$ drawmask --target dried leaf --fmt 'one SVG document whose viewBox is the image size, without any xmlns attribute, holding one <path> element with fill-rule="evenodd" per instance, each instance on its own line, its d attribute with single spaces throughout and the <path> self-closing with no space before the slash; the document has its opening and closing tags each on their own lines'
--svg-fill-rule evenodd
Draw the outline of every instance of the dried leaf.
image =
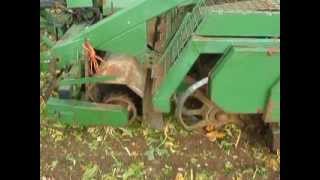
<svg viewBox="0 0 320 180">
<path fill-rule="evenodd" d="M 221 138 L 225 137 L 225 133 L 220 132 L 216 131 L 212 131 L 208 133 L 207 132 L 206 136 L 209 140 L 213 142 L 217 140 L 217 139 L 221 139 Z"/>
<path fill-rule="evenodd" d="M 214 125 L 210 124 L 211 125 L 207 125 L 205 128 L 206 131 L 209 132 L 214 130 Z"/>
<path fill-rule="evenodd" d="M 273 168 L 273 171 L 278 171 L 279 169 L 279 164 L 276 159 L 271 159 L 267 162 L 268 168 L 269 166 L 272 170 Z"/>
<path fill-rule="evenodd" d="M 173 147 L 175 145 L 171 142 L 165 142 L 165 147 L 168 148 Z"/>
<path fill-rule="evenodd" d="M 175 178 L 175 180 L 184 180 L 184 178 L 182 174 L 183 173 L 178 172 Z"/>
</svg>

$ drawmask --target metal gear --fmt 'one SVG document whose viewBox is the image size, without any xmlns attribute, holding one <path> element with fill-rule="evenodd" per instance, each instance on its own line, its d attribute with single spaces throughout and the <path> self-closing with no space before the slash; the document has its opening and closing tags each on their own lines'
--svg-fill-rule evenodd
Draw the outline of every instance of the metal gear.
<svg viewBox="0 0 320 180">
<path fill-rule="evenodd" d="M 127 95 L 121 94 L 111 94 L 103 99 L 103 103 L 107 104 L 118 105 L 122 106 L 122 107 L 126 108 L 129 114 L 128 113 L 129 124 L 133 122 L 137 116 L 137 110 L 134 103 L 132 101 Z"/>
<path fill-rule="evenodd" d="M 186 130 L 192 130 L 202 128 L 209 125 L 213 125 L 216 130 L 222 127 L 227 124 L 235 122 L 237 118 L 234 118 L 233 115 L 228 114 L 223 111 L 214 104 L 200 89 L 202 87 L 208 83 L 208 76 L 199 81 L 195 82 L 183 93 L 177 98 L 177 102 L 176 115 L 179 121 L 183 126 Z M 200 107 L 194 108 L 188 108 L 185 106 L 188 99 L 193 98 L 202 104 Z"/>
</svg>

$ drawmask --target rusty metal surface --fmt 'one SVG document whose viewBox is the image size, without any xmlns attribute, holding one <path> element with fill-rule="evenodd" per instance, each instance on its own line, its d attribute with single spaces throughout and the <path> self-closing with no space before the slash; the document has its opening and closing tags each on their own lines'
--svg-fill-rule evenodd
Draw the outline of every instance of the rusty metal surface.
<svg viewBox="0 0 320 180">
<path fill-rule="evenodd" d="M 156 41 L 154 43 L 154 49 L 158 52 L 163 52 L 165 48 L 167 38 L 166 37 L 168 33 L 168 29 L 169 25 L 166 18 L 168 16 L 163 16 L 160 20 L 160 21 L 156 28 L 157 28 L 157 33 L 158 35 Z"/>
<path fill-rule="evenodd" d="M 272 101 L 269 101 L 266 108 L 264 115 L 263 113 L 263 118 L 266 123 L 270 123 L 275 121 L 272 119 L 272 114 L 273 106 L 274 106 Z"/>
<path fill-rule="evenodd" d="M 157 19 L 159 18 L 155 17 L 157 18 L 153 18 L 147 22 L 147 42 L 149 46 L 153 49 L 154 49 L 154 45 L 156 40 L 156 35 Z"/>
<path fill-rule="evenodd" d="M 142 97 L 144 96 L 145 78 L 146 75 L 145 70 L 142 66 L 135 58 L 123 55 L 119 55 L 117 56 L 109 57 L 106 61 L 102 62 L 99 67 L 99 71 L 95 74 L 102 77 L 103 75 L 110 76 L 114 76 L 115 80 L 108 81 L 105 83 L 109 84 L 113 84 L 126 85 L 134 92 L 139 96 Z"/>
<path fill-rule="evenodd" d="M 151 78 L 153 79 L 152 90 L 151 89 L 152 94 L 154 94 L 156 90 L 160 87 L 162 80 L 164 77 L 164 72 L 165 74 L 163 66 L 160 64 L 156 64 L 152 67 L 152 71 Z"/>
<path fill-rule="evenodd" d="M 127 95 L 123 95 L 119 94 L 119 95 L 112 94 L 109 96 L 104 98 L 103 103 L 110 105 L 119 105 L 127 109 L 128 113 L 128 119 L 129 124 L 133 122 L 136 119 L 137 115 L 137 110 L 134 103 L 133 102 Z"/>
<path fill-rule="evenodd" d="M 148 45 L 155 51 L 161 53 L 164 51 L 170 40 L 173 36 L 179 27 L 183 19 L 183 18 L 187 11 L 185 8 L 175 8 L 159 16 L 154 18 L 150 20 L 147 24 L 147 29 L 148 33 L 147 37 L 148 41 Z"/>
<path fill-rule="evenodd" d="M 241 1 L 230 3 L 218 4 L 217 5 L 216 0 L 209 0 L 206 2 L 208 10 L 217 11 L 262 11 L 279 11 L 280 9 L 280 3 L 275 2 L 271 0 L 253 0 Z"/>
<path fill-rule="evenodd" d="M 163 114 L 160 112 L 155 111 L 155 110 L 152 103 L 152 93 L 151 95 L 152 89 L 152 84 L 151 74 L 150 70 L 147 74 L 145 89 L 145 95 L 143 99 L 143 124 L 147 127 L 148 127 L 161 130 L 164 127 Z"/>
</svg>

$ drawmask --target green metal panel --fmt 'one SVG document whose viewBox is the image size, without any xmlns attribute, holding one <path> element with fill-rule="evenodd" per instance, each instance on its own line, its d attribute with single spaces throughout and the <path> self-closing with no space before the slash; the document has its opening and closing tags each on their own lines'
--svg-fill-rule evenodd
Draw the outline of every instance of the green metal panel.
<svg viewBox="0 0 320 180">
<path fill-rule="evenodd" d="M 114 53 L 121 53 L 133 55 L 137 56 L 143 53 L 147 50 L 146 41 L 147 41 L 146 32 L 146 25 L 147 24 L 143 23 L 139 25 L 130 30 L 130 31 L 125 33 L 110 40 L 105 43 L 101 44 L 98 49 L 110 50 Z"/>
<path fill-rule="evenodd" d="M 216 12 L 210 12 L 204 19 L 197 29 L 196 34 L 206 36 L 243 36 L 247 37 L 251 36 L 258 37 L 280 37 L 280 13 L 244 13 L 238 12 L 228 13 L 224 12 L 220 13 Z"/>
<path fill-rule="evenodd" d="M 123 126 L 127 124 L 128 113 L 126 109 L 119 106 L 108 105 L 104 104 L 92 103 L 82 101 L 72 100 L 65 100 L 54 98 L 50 98 L 47 103 L 46 110 L 47 115 L 52 118 L 57 119 L 64 123 L 68 124 L 89 125 L 108 125 L 116 127 Z"/>
<path fill-rule="evenodd" d="M 60 68 L 64 67 L 66 65 L 71 64 L 76 61 L 77 60 L 78 60 L 82 53 L 82 49 L 75 47 L 82 47 L 82 45 L 83 41 L 82 41 L 75 39 L 75 36 L 83 31 L 87 25 L 85 24 L 73 24 L 64 35 L 54 46 L 51 50 L 54 57 L 56 57 L 56 54 L 62 54 L 66 58 L 60 59 L 59 60 L 59 64 L 58 64 Z M 61 44 L 65 44 L 64 48 L 56 48 L 54 47 L 59 47 Z M 71 62 L 72 59 L 72 63 Z"/>
<path fill-rule="evenodd" d="M 66 85 L 80 85 L 90 83 L 99 83 L 116 79 L 115 77 L 109 76 L 95 76 L 91 77 L 75 78 L 70 78 L 62 80 L 59 83 L 59 85 L 65 86 Z"/>
<path fill-rule="evenodd" d="M 269 90 L 280 77 L 280 51 L 274 52 L 271 56 L 268 52 L 268 49 L 264 48 L 251 48 L 233 47 L 219 60 L 218 64 L 210 75 L 209 87 L 210 91 L 209 92 L 211 100 L 215 102 L 218 106 L 227 112 L 240 113 L 253 113 L 262 112 L 265 108 L 269 95 Z"/>
<path fill-rule="evenodd" d="M 135 4 L 136 3 L 143 1 L 141 0 L 105 0 L 107 1 L 103 1 L 102 7 L 103 13 L 104 15 L 108 15 L 117 11 L 131 6 Z"/>
<path fill-rule="evenodd" d="M 93 5 L 93 4 L 92 0 L 68 0 L 66 1 L 67 5 L 67 8 L 75 8 L 88 7 L 92 7 Z"/>
<path fill-rule="evenodd" d="M 197 0 L 185 0 L 183 3 L 179 4 L 180 7 L 185 6 L 191 5 L 196 3 L 199 1 Z"/>
<path fill-rule="evenodd" d="M 144 1 L 142 0 L 109 0 L 109 3 L 113 5 L 113 7 L 120 9 L 123 9 L 131 6 L 138 2 Z"/>
<path fill-rule="evenodd" d="M 270 47 L 275 47 L 280 48 L 280 39 L 260 38 L 222 38 L 214 37 L 216 38 L 210 37 L 212 38 L 196 36 L 192 38 L 192 40 L 194 44 L 197 48 L 200 53 L 215 53 L 220 54 L 224 53 L 226 49 L 232 46 L 251 47 L 262 47 L 266 48 Z"/>
<path fill-rule="evenodd" d="M 169 70 L 162 82 L 159 88 L 155 93 L 153 97 L 153 104 L 155 108 L 156 109 L 162 112 L 166 112 L 169 113 L 170 111 L 170 99 L 173 94 L 178 88 L 181 83 L 184 79 L 186 75 L 196 60 L 198 58 L 199 54 L 195 47 L 193 45 L 191 40 L 182 51 L 179 57 L 178 58 Z"/>
</svg>

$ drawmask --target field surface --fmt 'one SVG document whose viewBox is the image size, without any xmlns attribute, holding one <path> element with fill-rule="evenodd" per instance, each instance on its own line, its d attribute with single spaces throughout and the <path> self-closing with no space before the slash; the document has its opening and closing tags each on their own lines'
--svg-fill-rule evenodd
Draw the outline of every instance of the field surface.
<svg viewBox="0 0 320 180">
<path fill-rule="evenodd" d="M 165 118 L 165 127 L 163 131 L 155 130 L 142 127 L 138 121 L 129 127 L 120 128 L 104 127 L 69 127 L 46 117 L 44 113 L 41 113 L 40 146 L 41 158 L 41 180 L 59 180 L 80 179 L 87 180 L 139 179 L 211 180 L 227 180 L 268 179 L 272 180 L 279 179 L 280 169 L 280 154 L 270 152 L 267 146 L 264 129 L 257 119 L 247 119 L 244 126 L 240 128 L 234 125 L 228 125 L 220 132 L 206 134 L 201 131 L 187 132 L 180 126 L 174 118 L 170 116 Z M 41 112 L 45 106 L 45 102 L 41 102 Z"/>
</svg>

